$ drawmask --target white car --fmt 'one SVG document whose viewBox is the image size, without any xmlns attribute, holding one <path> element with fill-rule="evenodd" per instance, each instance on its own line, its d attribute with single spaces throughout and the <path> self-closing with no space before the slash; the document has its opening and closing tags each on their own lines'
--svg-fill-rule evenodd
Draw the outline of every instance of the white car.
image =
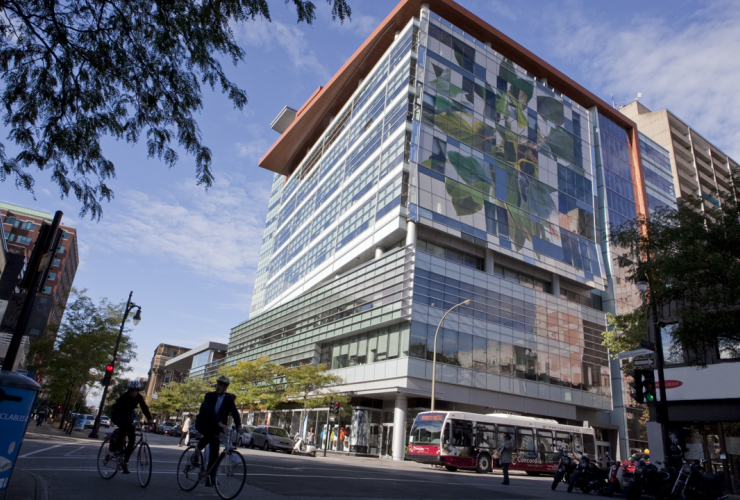
<svg viewBox="0 0 740 500">
<path fill-rule="evenodd" d="M 254 426 L 243 425 L 243 432 L 239 435 L 234 427 L 232 430 L 231 433 L 231 440 L 236 446 L 240 446 L 249 447 L 251 442 L 251 436 Z"/>
</svg>

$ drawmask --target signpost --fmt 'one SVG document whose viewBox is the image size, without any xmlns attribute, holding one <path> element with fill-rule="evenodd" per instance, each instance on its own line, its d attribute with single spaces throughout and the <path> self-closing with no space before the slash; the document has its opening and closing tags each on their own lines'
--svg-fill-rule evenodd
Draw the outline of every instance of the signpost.
<svg viewBox="0 0 740 500">
<path fill-rule="evenodd" d="M 636 357 L 638 356 L 654 354 L 654 351 L 650 349 L 639 349 L 631 351 L 623 352 L 618 354 L 618 359 L 623 359 Z"/>
</svg>

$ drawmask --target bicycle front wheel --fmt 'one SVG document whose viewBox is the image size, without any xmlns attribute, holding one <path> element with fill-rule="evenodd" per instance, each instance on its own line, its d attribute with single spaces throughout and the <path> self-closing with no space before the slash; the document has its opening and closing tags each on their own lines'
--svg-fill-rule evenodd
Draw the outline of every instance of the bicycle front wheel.
<svg viewBox="0 0 740 500">
<path fill-rule="evenodd" d="M 118 469 L 115 454 L 109 450 L 110 444 L 110 436 L 104 439 L 99 450 L 97 458 L 97 468 L 100 475 L 103 479 L 111 479 L 116 474 Z"/>
<path fill-rule="evenodd" d="M 216 478 L 215 488 L 219 496 L 225 500 L 230 500 L 234 498 L 239 494 L 243 487 L 246 479 L 246 464 L 244 459 L 239 452 L 233 450 L 227 453 L 222 454 L 217 463 Z"/>
<path fill-rule="evenodd" d="M 196 448 L 191 446 L 184 451 L 178 463 L 177 474 L 177 481 L 182 490 L 189 492 L 193 490 L 204 475 L 203 461 L 201 452 Z"/>
<path fill-rule="evenodd" d="M 144 488 L 147 487 L 150 481 L 152 473 L 152 463 L 150 447 L 147 443 L 140 443 L 137 459 L 137 474 L 140 485 Z"/>
</svg>

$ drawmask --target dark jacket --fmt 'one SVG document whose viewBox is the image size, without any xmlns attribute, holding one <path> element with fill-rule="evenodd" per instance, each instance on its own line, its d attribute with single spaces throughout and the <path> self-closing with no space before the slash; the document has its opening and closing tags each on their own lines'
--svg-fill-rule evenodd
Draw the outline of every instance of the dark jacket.
<svg viewBox="0 0 740 500">
<path fill-rule="evenodd" d="M 149 421 L 152 419 L 151 414 L 145 401 L 141 394 L 139 394 L 135 397 L 131 397 L 127 391 L 117 399 L 111 410 L 111 420 L 115 423 L 116 420 L 126 420 L 130 422 L 134 420 L 135 416 L 134 412 L 139 405 L 142 411 Z"/>
<path fill-rule="evenodd" d="M 229 415 L 233 416 L 234 422 L 237 426 L 241 425 L 241 420 L 235 404 L 235 395 L 228 393 L 224 393 L 224 398 L 218 412 L 216 412 L 216 404 L 218 396 L 217 392 L 210 392 L 205 395 L 195 422 L 195 428 L 203 434 L 208 434 L 212 435 L 220 433 L 219 423 L 226 424 Z"/>
</svg>

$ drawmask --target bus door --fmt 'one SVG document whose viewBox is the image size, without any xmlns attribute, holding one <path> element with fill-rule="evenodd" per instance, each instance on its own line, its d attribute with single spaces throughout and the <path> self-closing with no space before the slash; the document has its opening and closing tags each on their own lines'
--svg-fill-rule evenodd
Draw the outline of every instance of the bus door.
<svg viewBox="0 0 740 500">
<path fill-rule="evenodd" d="M 554 441 L 553 432 L 548 430 L 537 430 L 537 446 L 538 458 L 540 462 L 548 471 L 555 471 L 561 455 Z"/>
<path fill-rule="evenodd" d="M 451 419 L 445 426 L 445 431 L 449 427 L 448 441 L 443 446 L 441 453 L 450 457 L 445 461 L 450 464 L 461 467 L 468 467 L 475 466 L 476 455 L 473 452 L 473 428 L 472 421 L 456 420 Z"/>
<path fill-rule="evenodd" d="M 523 470 L 533 470 L 538 463 L 537 451 L 535 446 L 534 431 L 532 428 L 522 428 L 517 428 L 516 442 L 517 458 L 514 464 L 515 468 Z"/>
</svg>

